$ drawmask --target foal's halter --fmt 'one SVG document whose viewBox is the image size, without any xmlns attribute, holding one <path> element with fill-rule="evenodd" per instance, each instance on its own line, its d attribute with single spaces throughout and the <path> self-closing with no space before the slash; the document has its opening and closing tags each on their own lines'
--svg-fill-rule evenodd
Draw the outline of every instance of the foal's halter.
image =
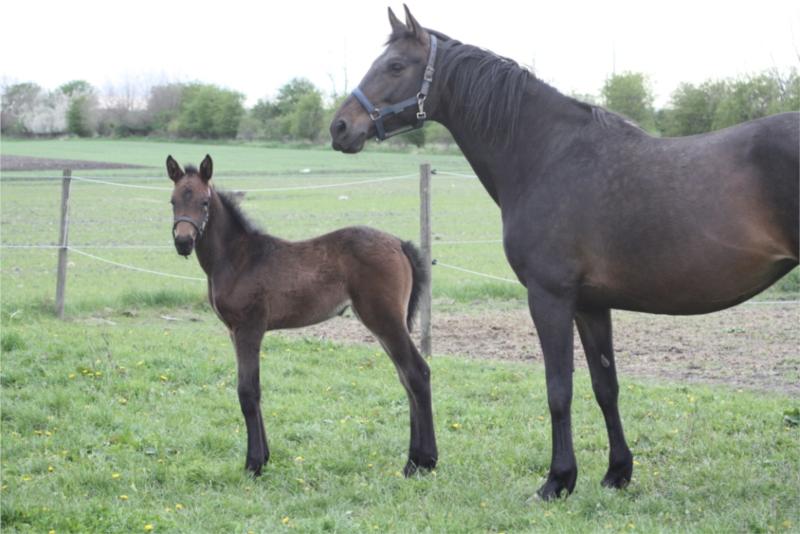
<svg viewBox="0 0 800 534">
<path fill-rule="evenodd" d="M 176 231 L 177 225 L 181 222 L 186 222 L 192 225 L 195 229 L 197 234 L 196 239 L 198 239 L 202 236 L 209 219 L 209 205 L 207 202 L 203 207 L 203 220 L 198 224 L 192 217 L 186 216 L 175 216 L 172 231 L 173 239 L 176 239 Z M 210 200 L 210 190 L 209 192 L 209 202 Z"/>
<path fill-rule="evenodd" d="M 352 93 L 369 115 L 370 119 L 374 122 L 377 133 L 377 139 L 381 141 L 393 136 L 417 129 L 422 127 L 427 117 L 424 106 L 433 77 L 437 48 L 437 37 L 430 33 L 430 48 L 428 60 L 424 73 L 421 87 L 416 96 L 382 108 L 378 108 L 372 104 L 359 87 L 355 88 Z M 397 115 L 414 106 L 418 109 L 416 114 L 417 122 L 412 125 L 403 126 L 387 132 L 384 125 L 384 119 L 393 115 Z"/>
</svg>

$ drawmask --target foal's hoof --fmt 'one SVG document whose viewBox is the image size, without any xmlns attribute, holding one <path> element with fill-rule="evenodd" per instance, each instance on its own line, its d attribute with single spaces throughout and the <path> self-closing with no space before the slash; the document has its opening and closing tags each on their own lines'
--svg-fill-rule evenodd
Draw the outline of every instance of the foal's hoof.
<svg viewBox="0 0 800 534">
<path fill-rule="evenodd" d="M 606 474 L 602 480 L 601 485 L 606 488 L 621 489 L 625 487 L 629 484 L 632 477 L 633 464 L 631 458 L 625 462 L 617 465 L 610 466 Z"/>
<path fill-rule="evenodd" d="M 436 466 L 437 460 L 436 458 L 430 458 L 426 460 L 417 460 L 409 459 L 406 464 L 403 470 L 403 475 L 407 478 L 419 472 L 421 473 L 433 470 Z"/>
<path fill-rule="evenodd" d="M 574 489 L 577 478 L 577 468 L 576 470 L 567 472 L 560 475 L 549 474 L 548 479 L 545 484 L 541 486 L 537 492 L 537 496 L 544 501 L 550 501 L 562 497 L 567 497 Z"/>
</svg>

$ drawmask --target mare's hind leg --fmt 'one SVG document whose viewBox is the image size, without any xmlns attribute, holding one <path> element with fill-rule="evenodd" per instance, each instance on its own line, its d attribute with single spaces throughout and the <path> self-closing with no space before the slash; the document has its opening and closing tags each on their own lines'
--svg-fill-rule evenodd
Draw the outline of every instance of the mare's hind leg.
<svg viewBox="0 0 800 534">
<path fill-rule="evenodd" d="M 396 314 L 382 314 L 372 306 L 354 303 L 353 306 L 356 313 L 368 329 L 376 335 L 395 366 L 400 380 L 406 390 L 410 407 L 410 440 L 408 460 L 402 473 L 407 477 L 415 473 L 419 468 L 432 469 L 436 466 L 438 455 L 433 421 L 430 382 L 430 368 L 415 346 L 408 332 L 402 313 Z"/>
<path fill-rule="evenodd" d="M 633 457 L 624 437 L 623 428 L 618 409 L 618 385 L 614 359 L 610 310 L 579 311 L 576 315 L 576 322 L 589 367 L 595 396 L 604 416 L 609 440 L 609 468 L 602 481 L 603 487 L 624 488 L 631 480 L 633 465 Z"/>
<path fill-rule="evenodd" d="M 241 410 L 244 416 L 247 432 L 247 451 L 245 468 L 250 471 L 256 476 L 260 475 L 262 467 L 269 460 L 269 452 L 260 405 L 261 394 L 259 361 L 260 347 L 264 332 L 255 330 L 237 329 L 232 335 L 236 351 L 237 360 L 238 382 L 237 389 Z"/>
</svg>

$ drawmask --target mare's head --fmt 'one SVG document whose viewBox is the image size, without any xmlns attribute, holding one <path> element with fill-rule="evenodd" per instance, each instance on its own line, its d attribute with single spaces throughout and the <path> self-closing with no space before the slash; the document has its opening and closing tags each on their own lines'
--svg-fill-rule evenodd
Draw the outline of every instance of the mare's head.
<svg viewBox="0 0 800 534">
<path fill-rule="evenodd" d="M 333 149 L 348 153 L 357 153 L 362 149 L 367 138 L 374 137 L 381 139 L 421 126 L 429 109 L 424 105 L 430 80 L 425 85 L 426 67 L 430 64 L 434 67 L 436 48 L 431 55 L 432 35 L 418 23 L 405 6 L 406 24 L 401 23 L 390 8 L 388 13 L 392 32 L 384 52 L 375 60 L 355 91 L 344 102 L 333 118 L 330 128 Z M 430 69 L 428 79 L 434 74 Z"/>
<path fill-rule="evenodd" d="M 201 237 L 208 221 L 211 196 L 211 189 L 210 182 L 213 170 L 213 163 L 210 156 L 206 155 L 200 166 L 199 171 L 194 166 L 186 166 L 185 170 L 169 155 L 166 161 L 167 173 L 174 183 L 171 201 L 173 208 L 173 236 L 176 249 L 179 254 L 188 257 L 193 250 L 196 240 Z"/>
</svg>

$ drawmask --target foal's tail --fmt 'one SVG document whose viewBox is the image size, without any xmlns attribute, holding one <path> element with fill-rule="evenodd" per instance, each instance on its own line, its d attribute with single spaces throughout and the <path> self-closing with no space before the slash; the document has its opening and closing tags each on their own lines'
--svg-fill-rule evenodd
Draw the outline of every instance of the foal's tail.
<svg viewBox="0 0 800 534">
<path fill-rule="evenodd" d="M 425 265 L 420 252 L 414 244 L 410 241 L 403 241 L 401 244 L 402 250 L 408 259 L 412 270 L 412 289 L 408 304 L 407 321 L 407 326 L 409 331 L 412 329 L 413 321 L 418 305 L 420 296 L 430 280 L 429 266 Z"/>
</svg>

